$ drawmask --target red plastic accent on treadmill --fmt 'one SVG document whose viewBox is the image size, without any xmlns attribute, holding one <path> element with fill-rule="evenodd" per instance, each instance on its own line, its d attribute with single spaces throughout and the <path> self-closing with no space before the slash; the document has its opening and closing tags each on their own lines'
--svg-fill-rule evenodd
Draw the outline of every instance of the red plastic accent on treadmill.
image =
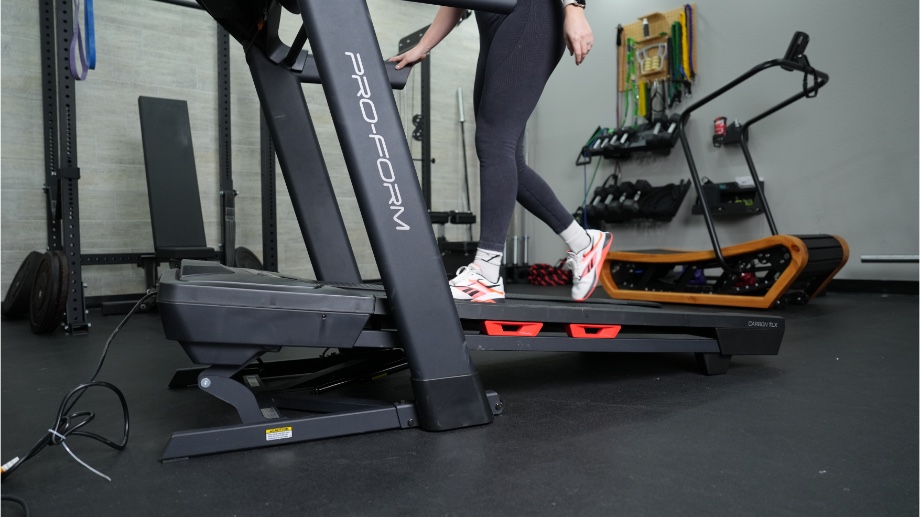
<svg viewBox="0 0 920 517">
<path fill-rule="evenodd" d="M 494 336 L 523 336 L 532 337 L 537 335 L 543 326 L 543 323 L 527 322 L 499 321 L 487 320 L 482 322 L 482 331 L 485 335 Z"/>
<path fill-rule="evenodd" d="M 616 338 L 621 328 L 621 325 L 600 325 L 578 324 L 567 324 L 566 331 L 569 337 L 576 338 L 604 338 L 611 339 Z"/>
</svg>

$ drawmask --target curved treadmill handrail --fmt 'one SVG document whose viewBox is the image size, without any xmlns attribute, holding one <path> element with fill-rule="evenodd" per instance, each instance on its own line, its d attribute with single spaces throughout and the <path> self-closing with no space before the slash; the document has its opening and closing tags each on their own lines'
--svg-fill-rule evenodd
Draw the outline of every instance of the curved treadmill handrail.
<svg viewBox="0 0 920 517">
<path fill-rule="evenodd" d="M 762 201 L 765 213 L 773 235 L 777 234 L 776 227 L 774 222 L 746 144 L 748 130 L 751 125 L 802 98 L 810 97 L 829 81 L 828 75 L 811 67 L 806 60 L 802 62 L 779 59 L 775 59 L 757 65 L 744 74 L 687 108 L 681 115 L 679 136 L 695 187 L 700 198 L 704 217 L 716 257 L 727 272 L 741 273 L 737 269 L 730 266 L 722 254 L 720 245 L 709 207 L 703 197 L 700 178 L 684 131 L 691 113 L 756 75 L 766 70 L 779 66 L 786 70 L 803 72 L 806 76 L 813 75 L 815 79 L 811 86 L 804 87 L 801 91 L 751 119 L 742 126 L 742 148 L 753 177 L 755 188 Z"/>
</svg>

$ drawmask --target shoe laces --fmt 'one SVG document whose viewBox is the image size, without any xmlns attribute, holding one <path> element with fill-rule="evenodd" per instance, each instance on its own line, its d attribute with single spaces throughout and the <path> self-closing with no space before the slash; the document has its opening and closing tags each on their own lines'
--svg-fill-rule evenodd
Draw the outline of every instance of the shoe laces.
<svg viewBox="0 0 920 517">
<path fill-rule="evenodd" d="M 471 265 L 460 267 L 456 272 L 456 277 L 449 282 L 450 285 L 457 285 L 470 282 L 469 281 L 474 275 L 483 276 L 478 268 Z"/>
<path fill-rule="evenodd" d="M 592 237 L 588 246 L 583 250 L 579 252 L 575 252 L 571 250 L 566 250 L 567 257 L 565 263 L 564 268 L 569 269 L 573 274 L 573 278 L 577 281 L 581 279 L 581 271 L 578 270 L 578 265 L 582 262 L 581 260 L 594 246 L 595 242 Z"/>
<path fill-rule="evenodd" d="M 579 280 L 580 276 L 576 270 L 577 264 L 577 259 L 576 261 L 577 254 L 569 250 L 567 253 L 567 258 L 565 262 L 564 268 L 572 271 L 575 280 Z"/>
</svg>

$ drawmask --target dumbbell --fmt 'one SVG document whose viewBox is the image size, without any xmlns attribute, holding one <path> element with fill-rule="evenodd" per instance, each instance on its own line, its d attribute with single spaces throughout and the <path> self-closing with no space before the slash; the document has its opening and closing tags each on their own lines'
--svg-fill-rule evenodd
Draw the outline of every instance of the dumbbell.
<svg viewBox="0 0 920 517">
<path fill-rule="evenodd" d="M 619 184 L 617 188 L 618 196 L 607 205 L 607 211 L 605 220 L 609 222 L 620 222 L 628 220 L 632 214 L 625 210 L 623 204 L 628 199 L 635 195 L 636 189 L 634 183 L 627 181 Z"/>
<path fill-rule="evenodd" d="M 616 187 L 610 186 L 602 186 L 595 189 L 595 196 L 592 203 L 588 208 L 588 216 L 602 220 L 605 218 L 606 209 L 606 205 L 609 201 L 611 195 L 611 191 Z"/>
<path fill-rule="evenodd" d="M 647 132 L 645 136 L 646 143 L 649 148 L 653 148 L 661 146 L 664 142 L 663 141 L 668 119 L 662 115 L 654 115 L 650 128 Z"/>
<path fill-rule="evenodd" d="M 638 213 L 640 208 L 639 201 L 642 195 L 652 191 L 653 188 L 649 182 L 645 180 L 637 180 L 633 185 L 633 190 L 632 194 L 625 197 L 622 202 L 622 211 L 628 213 L 631 217 Z"/>
<path fill-rule="evenodd" d="M 620 210 L 619 204 L 622 193 L 620 187 L 616 185 L 608 187 L 604 203 L 604 213 L 603 218 L 605 222 L 616 222 L 620 220 L 618 215 Z"/>
<path fill-rule="evenodd" d="M 600 218 L 603 216 L 605 193 L 605 187 L 596 187 L 590 204 L 587 205 L 587 216 L 592 219 Z"/>
<path fill-rule="evenodd" d="M 666 131 L 667 136 L 672 139 L 677 137 L 678 133 L 677 133 L 679 126 L 681 115 L 676 113 L 671 115 L 668 119 L 668 123 Z"/>
<path fill-rule="evenodd" d="M 599 149 L 605 152 L 612 149 L 616 144 L 622 135 L 620 129 L 611 129 L 609 133 L 605 137 Z"/>
<path fill-rule="evenodd" d="M 630 155 L 629 147 L 636 134 L 636 130 L 630 127 L 626 127 L 618 130 L 605 148 L 604 146 L 604 155 L 613 158 L 624 158 Z"/>
<path fill-rule="evenodd" d="M 589 215 L 586 219 L 585 214 L 583 207 L 578 207 L 572 215 L 575 220 L 580 224 L 586 224 L 586 229 L 596 229 L 601 227 L 602 220 L 598 218 L 593 218 Z"/>
<path fill-rule="evenodd" d="M 599 152 L 603 150 L 610 142 L 613 138 L 616 131 L 615 129 L 608 128 L 604 128 L 601 133 L 589 146 L 592 152 Z"/>
</svg>

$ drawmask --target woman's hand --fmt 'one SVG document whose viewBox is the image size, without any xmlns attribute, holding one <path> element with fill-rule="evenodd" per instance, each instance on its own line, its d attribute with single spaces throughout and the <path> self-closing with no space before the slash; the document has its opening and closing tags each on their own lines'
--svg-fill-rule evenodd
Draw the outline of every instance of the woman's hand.
<svg viewBox="0 0 920 517">
<path fill-rule="evenodd" d="M 449 34 L 458 23 L 465 10 L 460 8 L 446 7 L 442 6 L 439 9 L 432 23 L 416 47 L 404 53 L 389 59 L 388 61 L 397 63 L 396 68 L 398 70 L 406 66 L 412 66 L 422 61 L 427 57 L 429 52 L 448 34 Z"/>
<path fill-rule="evenodd" d="M 428 55 L 428 51 L 421 48 L 421 44 L 397 56 L 391 58 L 387 61 L 398 63 L 395 68 L 399 70 L 406 66 L 412 66 L 424 60 Z"/>
<path fill-rule="evenodd" d="M 584 8 L 569 4 L 565 8 L 564 31 L 565 41 L 571 55 L 575 56 L 576 66 L 582 63 L 593 46 L 593 33 L 584 13 Z"/>
</svg>

